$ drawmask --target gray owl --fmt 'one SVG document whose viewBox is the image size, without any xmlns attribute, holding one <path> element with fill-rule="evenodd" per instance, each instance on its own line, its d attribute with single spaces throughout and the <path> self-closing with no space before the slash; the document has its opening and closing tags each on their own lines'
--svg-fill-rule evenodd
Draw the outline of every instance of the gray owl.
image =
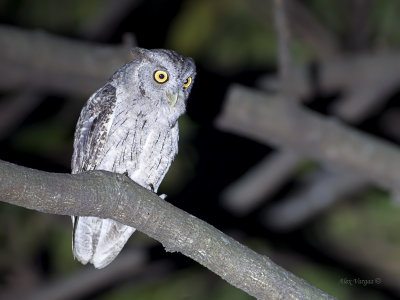
<svg viewBox="0 0 400 300">
<path fill-rule="evenodd" d="M 104 170 L 126 174 L 133 180 L 144 187 L 156 192 L 178 151 L 178 141 L 179 137 L 178 118 L 185 112 L 187 100 L 196 74 L 194 61 L 171 50 L 158 49 L 150 50 L 136 48 L 132 51 L 136 58 L 117 70 L 104 86 L 92 95 L 82 110 L 76 127 L 72 163 L 72 174 L 93 170 Z M 116 257 L 135 229 L 112 220 L 93 217 L 73 217 L 73 255 L 83 264 L 90 262 L 97 268 L 103 268 Z"/>
</svg>

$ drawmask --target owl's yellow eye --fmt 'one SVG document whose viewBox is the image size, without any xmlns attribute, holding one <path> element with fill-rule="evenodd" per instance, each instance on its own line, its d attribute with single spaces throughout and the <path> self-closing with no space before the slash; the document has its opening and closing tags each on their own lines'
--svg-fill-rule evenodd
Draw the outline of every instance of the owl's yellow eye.
<svg viewBox="0 0 400 300">
<path fill-rule="evenodd" d="M 154 79 L 159 83 L 164 83 L 168 80 L 168 76 L 167 72 L 160 70 L 159 70 L 154 73 Z"/>
<path fill-rule="evenodd" d="M 184 83 L 183 85 L 184 87 L 185 88 L 189 87 L 192 81 L 192 78 L 190 77 L 188 77 Z"/>
</svg>

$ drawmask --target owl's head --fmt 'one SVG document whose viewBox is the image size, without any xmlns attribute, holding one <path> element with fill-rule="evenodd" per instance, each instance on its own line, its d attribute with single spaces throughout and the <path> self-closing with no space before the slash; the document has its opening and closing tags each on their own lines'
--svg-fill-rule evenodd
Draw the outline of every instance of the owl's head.
<svg viewBox="0 0 400 300">
<path fill-rule="evenodd" d="M 132 51 L 135 59 L 126 65 L 123 82 L 129 89 L 129 93 L 136 97 L 135 101 L 144 101 L 153 109 L 163 112 L 169 119 L 178 118 L 181 114 L 185 112 L 187 100 L 194 82 L 196 72 L 196 68 L 193 59 L 184 56 L 172 50 L 160 49 L 149 50 L 141 48 L 134 48 Z"/>
</svg>

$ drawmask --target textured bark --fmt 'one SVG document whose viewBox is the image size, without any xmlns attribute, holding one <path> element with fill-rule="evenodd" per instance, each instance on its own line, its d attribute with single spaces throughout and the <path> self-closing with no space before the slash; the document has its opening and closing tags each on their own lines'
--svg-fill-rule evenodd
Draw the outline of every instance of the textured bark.
<svg viewBox="0 0 400 300">
<path fill-rule="evenodd" d="M 127 176 L 103 171 L 96 171 L 73 175 L 49 173 L 31 169 L 0 161 L 0 199 L 5 202 L 47 213 L 67 215 L 94 216 L 105 218 L 111 218 L 127 225 L 135 227 L 139 230 L 162 243 L 166 250 L 170 252 L 180 252 L 203 265 L 233 285 L 260 299 L 334 299 L 332 297 L 275 264 L 268 257 L 260 255 L 229 237 L 205 222 L 183 211 L 158 197 L 157 195 L 133 182 Z"/>
</svg>

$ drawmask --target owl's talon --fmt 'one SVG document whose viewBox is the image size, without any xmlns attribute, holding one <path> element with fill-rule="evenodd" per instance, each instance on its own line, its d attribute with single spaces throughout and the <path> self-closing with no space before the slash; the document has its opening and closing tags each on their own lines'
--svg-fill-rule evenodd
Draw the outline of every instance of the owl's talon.
<svg viewBox="0 0 400 300">
<path fill-rule="evenodd" d="M 155 189 L 154 190 L 154 185 L 153 184 L 149 184 L 148 186 L 148 190 L 149 188 L 153 193 Z"/>
</svg>

